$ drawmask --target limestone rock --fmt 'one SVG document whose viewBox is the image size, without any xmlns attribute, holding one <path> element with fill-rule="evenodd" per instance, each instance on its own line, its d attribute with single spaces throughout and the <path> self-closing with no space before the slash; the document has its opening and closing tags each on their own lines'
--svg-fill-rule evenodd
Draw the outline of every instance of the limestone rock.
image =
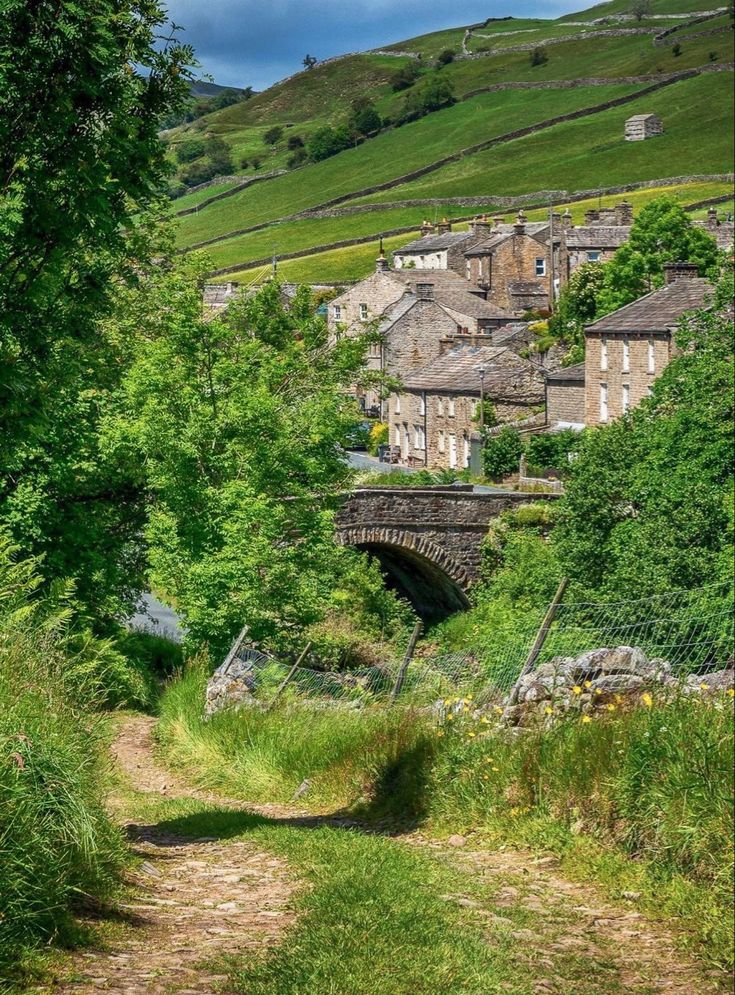
<svg viewBox="0 0 735 995">
<path fill-rule="evenodd" d="M 205 706 L 205 716 L 209 717 L 225 709 L 232 709 L 237 710 L 255 703 L 254 694 L 256 687 L 256 677 L 252 663 L 236 659 L 228 664 L 226 668 L 222 666 L 217 668 L 207 684 Z"/>
</svg>

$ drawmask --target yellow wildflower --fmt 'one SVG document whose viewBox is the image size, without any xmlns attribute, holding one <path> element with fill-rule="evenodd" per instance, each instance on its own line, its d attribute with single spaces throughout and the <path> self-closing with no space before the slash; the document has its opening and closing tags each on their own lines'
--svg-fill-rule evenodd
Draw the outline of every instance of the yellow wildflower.
<svg viewBox="0 0 735 995">
<path fill-rule="evenodd" d="M 489 724 L 489 719 L 485 716 L 484 715 L 481 719 L 481 723 L 484 724 Z"/>
<path fill-rule="evenodd" d="M 590 723 L 592 720 L 590 716 L 588 715 L 584 715 L 580 721 L 584 724 Z"/>
<path fill-rule="evenodd" d="M 572 689 L 573 694 L 578 695 L 582 694 L 582 689 L 579 685 L 574 685 Z"/>
<path fill-rule="evenodd" d="M 622 695 L 616 692 L 615 697 L 615 701 L 617 704 L 621 704 L 623 700 Z"/>
<path fill-rule="evenodd" d="M 499 706 L 496 705 L 494 708 L 495 713 L 499 715 L 503 715 L 503 709 Z"/>
<path fill-rule="evenodd" d="M 499 768 L 497 766 L 493 766 L 492 769 L 493 772 L 499 772 Z"/>
<path fill-rule="evenodd" d="M 454 717 L 451 713 L 446 716 L 446 720 L 449 721 L 453 721 Z"/>
<path fill-rule="evenodd" d="M 584 687 L 588 689 L 592 687 L 592 683 L 590 680 L 586 680 L 584 683 Z"/>
<path fill-rule="evenodd" d="M 485 774 L 484 774 L 482 778 L 482 779 L 486 781 L 489 780 L 489 775 Z"/>
<path fill-rule="evenodd" d="M 436 737 L 443 737 L 445 734 L 443 730 L 438 730 L 436 735 L 438 736 Z"/>
<path fill-rule="evenodd" d="M 616 710 L 616 705 L 612 703 L 608 703 L 606 707 L 607 711 L 612 712 Z"/>
<path fill-rule="evenodd" d="M 732 698 L 735 697 L 735 689 L 733 688 L 729 688 L 726 692 L 728 696 Z"/>
<path fill-rule="evenodd" d="M 469 739 L 470 738 L 474 738 L 476 735 L 476 733 L 472 731 L 471 731 L 467 733 Z"/>
<path fill-rule="evenodd" d="M 545 715 L 549 715 L 553 714 L 553 708 L 549 706 L 548 705 L 545 709 Z"/>
<path fill-rule="evenodd" d="M 701 682 L 703 683 L 700 683 L 699 688 L 702 690 L 708 690 L 709 688 L 709 684 L 705 682 Z"/>
<path fill-rule="evenodd" d="M 653 704 L 653 698 L 649 692 L 644 692 L 641 697 L 642 702 L 648 707 L 651 707 Z"/>
<path fill-rule="evenodd" d="M 601 695 L 602 693 L 602 692 L 599 688 L 594 690 L 594 695 L 597 696 Z"/>
</svg>

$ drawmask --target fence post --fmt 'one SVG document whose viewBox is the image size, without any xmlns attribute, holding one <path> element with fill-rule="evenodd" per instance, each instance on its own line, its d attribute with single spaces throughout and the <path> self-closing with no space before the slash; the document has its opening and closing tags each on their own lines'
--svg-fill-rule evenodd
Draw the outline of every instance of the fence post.
<svg viewBox="0 0 735 995">
<path fill-rule="evenodd" d="M 391 695 L 390 704 L 393 705 L 397 699 L 402 689 L 408 667 L 412 659 L 416 645 L 423 631 L 423 622 L 417 621 L 415 625 L 403 660 L 398 672 L 394 686 Z"/>
<path fill-rule="evenodd" d="M 244 625 L 231 647 L 221 667 L 223 673 L 226 673 L 230 665 L 234 660 L 242 645 L 249 630 L 249 625 Z"/>
<path fill-rule="evenodd" d="M 312 644 L 310 641 L 305 647 L 291 668 L 286 676 L 277 689 L 271 701 L 265 711 L 269 711 L 273 706 L 294 675 L 296 671 L 300 666 L 310 649 Z"/>
<path fill-rule="evenodd" d="M 538 658 L 565 592 L 569 580 L 565 577 L 560 583 L 539 629 L 535 641 L 515 684 L 508 697 L 507 704 L 512 705 L 516 704 L 521 681 L 533 668 Z"/>
</svg>

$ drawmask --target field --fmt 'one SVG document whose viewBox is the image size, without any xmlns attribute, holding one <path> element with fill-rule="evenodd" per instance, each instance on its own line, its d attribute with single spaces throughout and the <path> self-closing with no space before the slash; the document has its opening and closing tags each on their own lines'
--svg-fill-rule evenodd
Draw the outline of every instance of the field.
<svg viewBox="0 0 735 995">
<path fill-rule="evenodd" d="M 217 240 L 206 248 L 212 271 L 234 268 L 234 278 L 252 278 L 253 267 L 272 255 L 304 254 L 303 258 L 282 261 L 281 272 L 290 279 L 335 282 L 360 278 L 372 268 L 377 240 L 382 233 L 406 228 L 408 240 L 424 218 L 467 217 L 485 210 L 496 212 L 499 198 L 550 190 L 563 192 L 554 200 L 576 203 L 576 192 L 657 179 L 687 204 L 728 193 L 726 182 L 701 190 L 666 179 L 731 172 L 733 156 L 732 71 L 707 72 L 678 81 L 635 99 L 635 94 L 668 74 L 733 62 L 733 34 L 726 11 L 698 26 L 663 15 L 689 13 L 698 7 L 675 0 L 658 0 L 642 22 L 588 23 L 605 14 L 628 13 L 628 7 L 615 2 L 555 21 L 510 18 L 475 27 L 467 42 L 470 52 L 489 46 L 500 52 L 458 59 L 436 71 L 432 61 L 447 47 L 460 54 L 465 27 L 397 42 L 386 48 L 397 55 L 365 53 L 328 62 L 286 80 L 245 103 L 234 105 L 171 133 L 174 144 L 193 130 L 216 133 L 231 146 L 237 171 L 241 158 L 260 158 L 259 174 L 287 167 L 287 140 L 297 134 L 305 142 L 318 127 L 346 122 L 353 99 L 368 95 L 383 118 L 395 117 L 407 94 L 393 92 L 389 81 L 397 70 L 417 61 L 400 53 L 421 53 L 419 84 L 434 75 L 451 82 L 458 102 L 410 124 L 394 128 L 322 162 L 307 165 L 214 202 L 178 220 L 177 243 L 183 251 Z M 664 134 L 652 141 L 628 144 L 623 137 L 625 120 L 634 113 L 657 112 L 664 120 Z M 336 199 L 368 210 L 361 214 L 291 220 L 284 219 Z M 222 184 L 174 200 L 174 212 L 194 207 L 232 188 Z M 443 159 L 516 130 L 539 125 L 538 130 L 442 164 Z M 558 39 L 620 28 L 650 28 L 647 34 Z M 515 45 L 545 45 L 548 62 L 533 66 L 528 51 L 510 51 Z M 263 132 L 274 123 L 284 127 L 283 138 L 271 149 L 263 144 Z M 669 44 L 653 45 L 653 31 L 684 25 Z M 517 84 L 574 81 L 573 87 L 522 89 Z M 591 107 L 590 115 L 548 126 L 548 120 Z M 619 107 L 596 110 L 598 105 L 624 96 L 633 98 Z M 337 242 L 364 238 L 365 244 L 345 249 L 329 248 Z M 461 206 L 448 200 L 480 197 L 484 203 Z M 632 196 L 633 203 L 643 205 L 651 195 L 641 190 Z M 366 194 L 367 188 L 390 183 L 388 189 Z M 581 203 L 574 210 L 575 220 L 585 210 Z M 422 176 L 411 178 L 411 173 L 429 168 Z M 699 29 L 714 33 L 692 37 Z M 428 203 L 408 206 L 409 199 Z M 672 44 L 681 36 L 679 51 Z"/>
</svg>

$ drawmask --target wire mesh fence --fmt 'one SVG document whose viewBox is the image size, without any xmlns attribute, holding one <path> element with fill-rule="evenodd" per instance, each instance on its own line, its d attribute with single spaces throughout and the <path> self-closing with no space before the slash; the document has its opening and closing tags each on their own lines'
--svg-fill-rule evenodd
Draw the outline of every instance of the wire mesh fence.
<svg viewBox="0 0 735 995">
<path fill-rule="evenodd" d="M 512 688 L 527 661 L 543 616 L 539 611 L 519 623 L 517 618 L 493 631 L 480 633 L 475 646 L 470 632 L 467 648 L 460 652 L 438 652 L 424 647 L 404 671 L 401 659 L 389 659 L 379 665 L 349 672 L 327 672 L 301 666 L 293 668 L 265 656 L 252 663 L 253 693 L 266 705 L 277 696 L 284 701 L 305 701 L 324 706 L 333 703 L 355 708 L 399 701 L 404 704 L 425 705 L 445 696 L 472 694 L 477 703 L 499 700 Z M 561 602 L 534 666 L 558 658 L 572 658 L 597 649 L 631 645 L 642 649 L 648 658 L 668 661 L 673 674 L 683 675 L 720 669 L 730 665 L 733 658 L 733 621 L 731 593 L 720 584 L 689 591 L 674 591 L 642 599 L 599 602 Z"/>
</svg>

